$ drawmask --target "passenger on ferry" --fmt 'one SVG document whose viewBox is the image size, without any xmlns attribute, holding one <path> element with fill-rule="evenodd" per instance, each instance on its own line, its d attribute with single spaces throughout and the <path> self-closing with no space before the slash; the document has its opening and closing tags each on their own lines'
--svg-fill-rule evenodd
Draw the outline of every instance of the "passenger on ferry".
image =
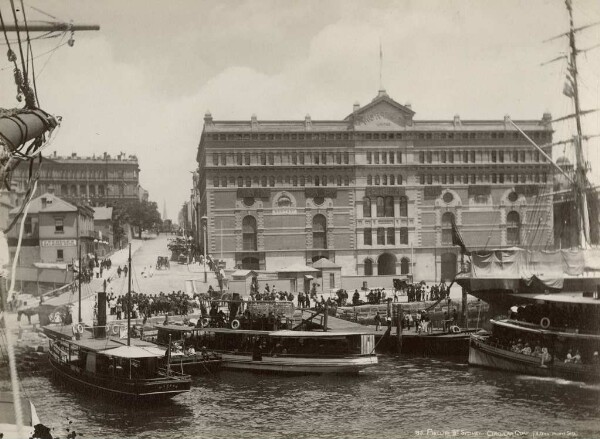
<svg viewBox="0 0 600 439">
<path fill-rule="evenodd" d="M 552 360 L 552 356 L 551 355 L 546 347 L 542 347 L 542 353 L 541 357 L 542 361 L 542 365 L 551 361 Z"/>
<path fill-rule="evenodd" d="M 598 351 L 595 351 L 593 354 L 592 360 L 592 364 L 597 366 L 600 365 L 600 357 Z"/>
<path fill-rule="evenodd" d="M 526 343 L 524 348 L 522 349 L 521 353 L 527 355 L 531 355 L 532 353 L 531 347 L 530 347 L 529 343 Z"/>
<path fill-rule="evenodd" d="M 572 350 L 570 349 L 569 349 L 566 357 L 564 361 L 564 363 L 569 363 L 573 362 Z"/>
<path fill-rule="evenodd" d="M 572 362 L 580 364 L 581 362 L 581 355 L 578 349 L 573 357 Z"/>
</svg>

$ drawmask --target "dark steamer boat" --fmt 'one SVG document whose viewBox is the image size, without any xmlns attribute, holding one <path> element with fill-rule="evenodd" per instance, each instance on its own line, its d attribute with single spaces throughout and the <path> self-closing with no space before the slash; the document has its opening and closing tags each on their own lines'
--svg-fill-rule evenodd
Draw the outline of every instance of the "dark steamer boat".
<svg viewBox="0 0 600 439">
<path fill-rule="evenodd" d="M 50 340 L 49 360 L 54 372 L 62 379 L 85 391 L 103 394 L 110 397 L 129 400 L 150 401 L 169 398 L 180 393 L 189 392 L 191 384 L 191 377 L 172 370 L 161 363 L 165 356 L 164 351 L 158 349 L 151 343 L 139 341 L 136 345 L 127 346 L 114 340 L 104 339 L 70 340 L 58 338 Z"/>
<path fill-rule="evenodd" d="M 170 354 L 152 343 L 137 339 L 131 340 L 130 315 L 128 311 L 126 345 L 120 336 L 111 338 L 109 334 L 115 332 L 106 325 L 104 313 L 100 313 L 98 326 L 86 329 L 81 322 L 75 325 L 50 325 L 43 328 L 45 333 L 49 338 L 49 361 L 56 374 L 67 382 L 83 390 L 107 395 L 113 398 L 138 401 L 152 401 L 169 398 L 180 393 L 189 392 L 191 385 L 191 377 L 175 371 L 169 366 Z M 129 277 L 128 300 L 131 305 L 131 244 L 129 250 Z M 106 306 L 99 306 L 100 311 Z"/>
</svg>

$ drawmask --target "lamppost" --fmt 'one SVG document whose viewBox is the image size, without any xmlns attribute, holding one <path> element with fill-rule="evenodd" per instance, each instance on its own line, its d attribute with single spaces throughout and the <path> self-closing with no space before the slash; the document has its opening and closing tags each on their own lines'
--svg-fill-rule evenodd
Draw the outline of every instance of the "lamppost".
<svg viewBox="0 0 600 439">
<path fill-rule="evenodd" d="M 203 259 L 204 267 L 204 283 L 207 283 L 206 258 L 207 260 L 207 222 L 208 218 L 204 215 L 201 219 L 202 223 L 203 235 L 203 249 L 204 255 Z"/>
</svg>

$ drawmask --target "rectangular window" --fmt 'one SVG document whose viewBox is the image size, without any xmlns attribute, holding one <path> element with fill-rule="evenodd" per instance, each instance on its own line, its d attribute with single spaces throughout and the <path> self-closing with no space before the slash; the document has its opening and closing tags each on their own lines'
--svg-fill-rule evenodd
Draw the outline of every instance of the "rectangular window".
<svg viewBox="0 0 600 439">
<path fill-rule="evenodd" d="M 370 228 L 365 228 L 364 231 L 364 245 L 372 245 L 372 229 Z"/>
<path fill-rule="evenodd" d="M 427 151 L 427 163 L 432 163 L 432 153 L 431 151 Z"/>
<path fill-rule="evenodd" d="M 504 183 L 504 174 L 499 174 L 498 177 L 499 183 Z"/>
<path fill-rule="evenodd" d="M 521 162 L 525 162 L 526 160 L 525 151 L 520 151 L 520 160 Z"/>
<path fill-rule="evenodd" d="M 454 163 L 454 152 L 452 151 L 450 151 L 448 155 L 448 162 L 450 163 Z"/>
<path fill-rule="evenodd" d="M 454 184 L 454 176 L 455 175 L 451 174 L 447 177 L 449 177 L 449 184 Z"/>
<path fill-rule="evenodd" d="M 495 151 L 491 151 L 491 161 L 492 163 L 496 163 L 497 161 L 497 152 Z"/>
<path fill-rule="evenodd" d="M 321 160 L 322 164 L 326 164 L 327 162 L 327 153 L 323 152 L 321 155 Z"/>
<path fill-rule="evenodd" d="M 348 152 L 344 152 L 344 164 L 349 164 L 349 154 Z"/>
<path fill-rule="evenodd" d="M 375 164 L 379 164 L 379 152 L 374 152 L 374 162 Z"/>
<path fill-rule="evenodd" d="M 496 174 L 492 174 L 492 181 L 490 182 L 494 183 L 497 183 L 497 176 Z"/>
<path fill-rule="evenodd" d="M 389 162 L 390 164 L 394 164 L 395 162 L 395 154 L 392 152 L 390 152 L 389 155 Z"/>
<path fill-rule="evenodd" d="M 400 165 L 402 162 L 402 153 L 403 152 L 399 151 L 397 153 L 397 159 L 398 159 L 397 161 Z"/>
<path fill-rule="evenodd" d="M 499 151 L 499 161 L 500 163 L 504 163 L 504 151 Z"/>
<path fill-rule="evenodd" d="M 320 157 L 319 153 L 315 153 L 314 155 L 314 159 L 313 163 L 317 165 L 320 164 Z"/>
<path fill-rule="evenodd" d="M 64 227 L 63 218 L 55 218 L 55 233 L 64 233 Z"/>
<path fill-rule="evenodd" d="M 302 166 L 303 164 L 304 166 L 305 160 L 304 152 L 300 152 L 299 155 L 299 162 Z"/>
<path fill-rule="evenodd" d="M 244 157 L 245 159 L 245 165 L 250 165 L 250 155 L 249 153 L 245 153 Z"/>
<path fill-rule="evenodd" d="M 377 245 L 385 245 L 385 228 L 381 227 L 378 227 L 377 230 Z"/>
<path fill-rule="evenodd" d="M 293 152 L 291 156 L 292 164 L 295 165 L 297 164 L 297 153 Z"/>
<path fill-rule="evenodd" d="M 220 158 L 221 162 L 221 165 L 227 165 L 227 155 L 223 153 L 222 153 Z"/>
<path fill-rule="evenodd" d="M 446 183 L 447 185 L 447 176 L 444 174 L 442 174 L 441 177 L 441 183 L 445 185 Z"/>
<path fill-rule="evenodd" d="M 476 159 L 476 151 L 470 151 L 470 161 L 473 163 L 475 163 Z"/>
<path fill-rule="evenodd" d="M 513 162 L 519 162 L 519 158 L 518 151 L 513 151 Z"/>
<path fill-rule="evenodd" d="M 341 164 L 342 162 L 342 156 L 341 152 L 337 152 L 339 153 L 336 153 L 336 162 L 337 164 Z"/>
<path fill-rule="evenodd" d="M 335 288 L 335 275 L 334 273 L 330 273 L 330 288 Z"/>
<path fill-rule="evenodd" d="M 26 235 L 30 235 L 33 233 L 32 220 L 31 216 L 27 216 L 24 226 L 24 234 Z"/>
<path fill-rule="evenodd" d="M 432 174 L 428 174 L 427 177 L 427 184 L 430 184 L 430 186 L 433 182 L 433 178 Z"/>
<path fill-rule="evenodd" d="M 400 244 L 408 244 L 408 228 L 406 227 L 401 227 L 400 230 Z"/>
<path fill-rule="evenodd" d="M 420 184 L 423 185 L 425 184 L 425 176 L 426 175 L 422 174 L 420 176 Z"/>
<path fill-rule="evenodd" d="M 390 245 L 395 245 L 395 228 L 392 227 L 387 229 L 387 244 Z"/>
<path fill-rule="evenodd" d="M 274 165 L 274 153 L 269 153 L 268 156 L 269 165 Z"/>
<path fill-rule="evenodd" d="M 212 154 L 213 160 L 213 165 L 216 166 L 218 165 L 218 154 L 214 153 Z"/>
<path fill-rule="evenodd" d="M 57 261 L 62 261 L 64 258 L 64 250 L 62 249 L 57 249 Z"/>
<path fill-rule="evenodd" d="M 372 164 L 372 154 L 369 150 L 366 154 L 367 165 L 368 164 Z"/>
<path fill-rule="evenodd" d="M 242 165 L 242 155 L 241 153 L 237 153 L 237 165 Z"/>
<path fill-rule="evenodd" d="M 441 151 L 440 157 L 440 161 L 443 163 L 446 163 L 447 159 L 447 155 L 446 151 Z"/>
<path fill-rule="evenodd" d="M 464 151 L 463 154 L 463 163 L 468 163 L 468 151 Z"/>
</svg>

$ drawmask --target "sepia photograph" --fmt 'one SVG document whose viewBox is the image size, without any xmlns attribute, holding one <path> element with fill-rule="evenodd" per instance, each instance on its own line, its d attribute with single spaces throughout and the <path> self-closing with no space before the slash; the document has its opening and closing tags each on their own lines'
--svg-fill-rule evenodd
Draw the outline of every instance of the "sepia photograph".
<svg viewBox="0 0 600 439">
<path fill-rule="evenodd" d="M 0 439 L 151 438 L 248 439 L 561 438 L 600 438 L 600 1 L 589 0 L 0 0 Z"/>
</svg>

